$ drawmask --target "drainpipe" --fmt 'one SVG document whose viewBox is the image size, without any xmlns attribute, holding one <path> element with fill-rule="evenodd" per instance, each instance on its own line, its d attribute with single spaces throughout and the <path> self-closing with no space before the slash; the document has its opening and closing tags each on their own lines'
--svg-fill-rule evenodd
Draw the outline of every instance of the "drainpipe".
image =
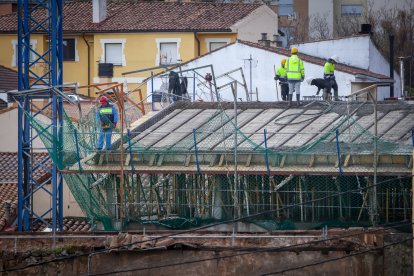
<svg viewBox="0 0 414 276">
<path fill-rule="evenodd" d="M 90 86 L 89 88 L 90 84 L 90 46 L 89 42 L 85 39 L 85 34 L 82 34 L 82 37 L 86 44 L 88 49 L 87 52 L 88 66 L 87 64 L 88 80 L 88 97 L 90 97 Z"/>
<path fill-rule="evenodd" d="M 197 36 L 197 32 L 194 32 L 194 37 L 197 42 L 197 51 L 199 57 L 200 55 L 200 41 Z"/>
</svg>

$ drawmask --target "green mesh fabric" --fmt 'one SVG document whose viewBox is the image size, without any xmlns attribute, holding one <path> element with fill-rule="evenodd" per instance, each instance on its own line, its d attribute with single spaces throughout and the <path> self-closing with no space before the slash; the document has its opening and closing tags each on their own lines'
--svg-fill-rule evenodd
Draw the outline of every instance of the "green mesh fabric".
<svg viewBox="0 0 414 276">
<path fill-rule="evenodd" d="M 372 168 L 368 168 L 366 175 L 350 174 L 342 176 L 324 174 L 291 176 L 284 174 L 270 176 L 263 172 L 240 174 L 235 182 L 233 165 L 223 162 L 221 174 L 140 173 L 140 167 L 136 166 L 133 173 L 124 175 L 122 190 L 120 174 L 116 172 L 96 173 L 87 171 L 85 159 L 96 160 L 96 147 L 99 131 L 99 124 L 96 120 L 96 110 L 93 108 L 78 121 L 72 121 L 65 113 L 63 126 L 58 129 L 59 141 L 58 155 L 54 156 L 52 130 L 43 122 L 26 114 L 60 171 L 71 171 L 63 174 L 65 181 L 82 210 L 91 222 L 109 231 L 117 230 L 128 225 L 137 224 L 143 225 L 150 224 L 163 228 L 179 229 L 205 225 L 209 223 L 248 216 L 246 221 L 268 230 L 297 229 L 317 229 L 324 225 L 339 226 L 364 226 L 372 224 L 370 220 L 374 208 L 378 217 L 378 222 L 387 223 L 411 218 L 411 178 L 397 178 L 393 176 L 378 176 L 375 199 L 373 201 Z M 412 147 L 407 144 L 387 141 L 375 137 L 351 117 L 343 115 L 322 133 L 315 133 L 307 144 L 294 148 L 267 148 L 255 138 L 264 134 L 247 134 L 235 127 L 233 111 L 219 105 L 209 120 L 197 129 L 195 138 L 199 152 L 208 152 L 214 147 L 232 158 L 234 147 L 234 135 L 237 135 L 238 151 L 264 157 L 267 153 L 270 163 L 277 163 L 284 158 L 299 158 L 306 155 L 323 154 L 335 156 L 339 148 L 342 156 L 357 154 L 372 154 L 376 142 L 378 154 L 411 155 Z M 130 153 L 146 155 L 167 155 L 174 159 L 194 155 L 195 151 L 193 133 L 189 133 L 173 145 L 162 147 L 148 147 L 139 142 L 140 133 L 130 135 L 125 131 L 123 138 L 125 151 L 124 158 L 128 158 Z M 103 158 L 119 158 L 120 132 L 117 128 L 113 135 L 114 150 Z M 132 165 L 128 163 L 127 168 L 132 171 Z M 200 162 L 207 162 L 202 155 Z"/>
</svg>

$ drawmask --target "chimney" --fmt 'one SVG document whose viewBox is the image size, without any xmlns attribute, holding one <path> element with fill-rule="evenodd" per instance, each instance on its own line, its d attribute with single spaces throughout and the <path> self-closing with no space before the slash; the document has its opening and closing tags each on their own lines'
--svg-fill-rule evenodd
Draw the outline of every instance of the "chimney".
<svg viewBox="0 0 414 276">
<path fill-rule="evenodd" d="M 105 20 L 107 15 L 107 7 L 106 0 L 93 0 L 93 23 L 99 23 Z"/>
<path fill-rule="evenodd" d="M 258 41 L 259 44 L 263 46 L 268 47 L 270 46 L 270 40 L 267 39 L 267 33 L 261 33 L 261 39 L 259 40 Z"/>
<path fill-rule="evenodd" d="M 361 31 L 358 33 L 363 34 L 370 34 L 371 36 L 372 32 L 372 28 L 371 24 L 361 24 Z"/>
<path fill-rule="evenodd" d="M 278 34 L 274 34 L 273 37 L 273 41 L 271 41 L 271 45 L 274 47 L 278 47 L 279 45 L 279 36 Z"/>
<path fill-rule="evenodd" d="M 5 211 L 4 215 L 6 222 L 7 225 L 10 224 L 11 220 L 11 201 L 8 200 L 4 202 L 4 207 Z"/>
</svg>

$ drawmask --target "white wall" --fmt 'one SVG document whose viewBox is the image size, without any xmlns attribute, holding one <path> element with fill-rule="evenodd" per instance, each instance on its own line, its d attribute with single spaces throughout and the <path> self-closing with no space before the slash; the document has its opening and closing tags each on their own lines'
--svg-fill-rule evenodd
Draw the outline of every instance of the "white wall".
<svg viewBox="0 0 414 276">
<path fill-rule="evenodd" d="M 312 36 L 311 28 L 312 24 L 312 19 L 316 17 L 322 17 L 326 19 L 328 24 L 329 30 L 332 35 L 333 31 L 334 21 L 333 0 L 309 0 L 309 5 L 308 3 L 309 10 L 308 15 L 310 19 L 309 30 L 309 35 Z"/>
<path fill-rule="evenodd" d="M 64 181 L 63 190 L 63 217 L 85 217 L 85 215 L 74 198 L 67 185 Z M 38 214 L 42 214 L 48 210 L 51 206 L 51 198 L 50 194 L 45 191 L 41 189 L 34 193 L 33 206 L 33 210 Z M 49 191 L 51 191 L 51 184 L 48 184 L 43 187 Z M 51 218 L 51 212 L 45 217 L 47 218 Z"/>
<path fill-rule="evenodd" d="M 370 48 L 369 55 L 370 65 L 369 67 L 370 71 L 388 76 L 390 71 L 389 68 L 389 63 L 379 51 L 371 40 L 370 43 Z M 401 96 L 401 80 L 398 72 L 394 70 L 394 96 L 399 97 Z M 380 88 L 378 92 L 379 96 L 379 100 L 389 96 L 389 88 Z"/>
<path fill-rule="evenodd" d="M 7 112 L 0 114 L 0 142 L 1 140 L 0 147 L 0 152 L 17 152 L 18 148 L 18 109 L 14 108 Z M 45 150 L 37 150 L 40 148 L 44 148 L 43 144 L 39 138 L 36 138 L 33 142 L 33 147 L 37 149 L 34 151 L 47 151 Z"/>
<path fill-rule="evenodd" d="M 249 15 L 235 24 L 231 28 L 233 32 L 237 32 L 237 38 L 241 40 L 256 42 L 261 39 L 261 33 L 267 33 L 268 39 L 273 40 L 273 35 L 278 33 L 278 15 L 265 5 L 263 5 L 254 11 Z"/>
<path fill-rule="evenodd" d="M 339 58 L 339 62 L 345 64 L 357 67 L 364 69 L 369 69 L 370 61 L 370 55 L 367 53 L 370 53 L 370 40 L 369 36 L 355 36 L 357 37 L 352 37 L 340 39 L 336 39 L 319 41 L 294 45 L 294 47 L 298 48 L 300 53 L 303 53 L 318 57 L 327 59 L 336 54 Z"/>
<path fill-rule="evenodd" d="M 369 0 L 367 1 L 372 3 L 372 8 L 374 11 L 378 11 L 384 9 L 390 10 L 395 8 L 398 9 L 408 9 L 414 7 L 414 4 L 412 0 Z"/>
<path fill-rule="evenodd" d="M 195 60 L 182 66 L 183 70 L 202 66 L 206 65 L 213 64 L 216 76 L 237 68 L 242 67 L 248 87 L 250 87 L 250 80 L 249 63 L 245 60 L 252 56 L 253 62 L 252 79 L 253 89 L 258 88 L 260 101 L 277 101 L 274 77 L 274 65 L 279 66 L 281 60 L 288 57 L 258 48 L 252 47 L 238 42 L 233 44 Z M 350 82 L 355 80 L 354 76 L 350 74 L 338 71 L 336 74 L 340 95 L 348 95 L 351 91 L 351 87 Z M 317 65 L 310 63 L 304 62 L 305 72 L 306 78 L 311 77 L 323 77 L 323 66 Z M 316 87 L 311 87 L 304 81 L 301 86 L 301 96 L 309 96 L 314 95 L 316 91 Z M 209 101 L 209 95 L 201 93 L 201 90 L 209 91 L 202 86 L 197 86 L 201 82 L 197 79 L 196 89 L 196 100 L 200 98 L 205 101 Z M 228 88 L 220 91 L 222 98 L 226 100 L 233 101 L 232 91 Z M 154 90 L 158 89 L 161 85 L 163 81 L 167 83 L 167 79 L 156 78 L 154 81 Z M 242 87 L 238 86 L 238 96 L 244 100 L 246 99 Z M 220 86 L 231 81 L 225 78 L 217 80 L 217 85 Z M 196 71 L 203 76 L 211 69 L 204 69 Z M 191 78 L 189 81 L 189 92 L 192 96 L 193 87 Z M 238 81 L 242 80 L 240 74 L 232 74 Z M 147 87 L 148 91 L 151 91 L 151 82 L 148 82 Z M 186 75 L 192 77 L 192 72 Z"/>
<path fill-rule="evenodd" d="M 335 54 L 339 57 L 339 62 L 345 64 L 367 70 L 387 76 L 389 76 L 389 65 L 388 61 L 379 51 L 371 40 L 369 36 L 365 35 L 366 36 L 347 37 L 347 38 L 327 40 L 313 42 L 294 45 L 294 46 L 299 48 L 299 52 L 327 59 Z M 394 71 L 394 78 L 395 82 L 394 87 L 394 95 L 398 97 L 402 94 L 400 93 L 401 87 L 400 77 L 397 71 Z M 380 88 L 378 92 L 378 99 L 384 99 L 385 97 L 389 97 L 389 88 Z"/>
</svg>

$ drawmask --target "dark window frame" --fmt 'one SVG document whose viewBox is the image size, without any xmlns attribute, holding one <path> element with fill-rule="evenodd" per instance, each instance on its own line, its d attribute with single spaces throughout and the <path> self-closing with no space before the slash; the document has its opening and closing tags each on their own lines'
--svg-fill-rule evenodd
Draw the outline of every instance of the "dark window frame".
<svg viewBox="0 0 414 276">
<path fill-rule="evenodd" d="M 76 39 L 74 38 L 63 38 L 63 41 L 71 41 L 71 45 L 68 43 L 66 47 L 68 47 L 72 46 L 73 48 L 74 49 L 65 50 L 65 46 L 64 44 L 62 45 L 63 57 L 63 61 L 76 61 Z M 64 55 L 66 55 L 67 52 L 69 55 L 69 57 Z M 72 56 L 73 54 L 73 58 Z"/>
</svg>

